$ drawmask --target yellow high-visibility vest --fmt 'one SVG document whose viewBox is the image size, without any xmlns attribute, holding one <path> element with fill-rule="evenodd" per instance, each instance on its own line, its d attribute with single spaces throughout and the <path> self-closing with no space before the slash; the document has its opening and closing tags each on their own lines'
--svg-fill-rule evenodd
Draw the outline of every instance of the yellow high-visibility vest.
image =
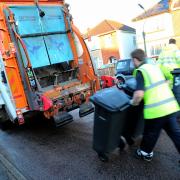
<svg viewBox="0 0 180 180">
<path fill-rule="evenodd" d="M 166 78 L 166 79 L 170 81 L 170 86 L 172 89 L 173 81 L 173 75 L 171 74 L 171 70 L 172 71 L 177 68 L 180 68 L 180 50 L 178 50 L 177 46 L 173 44 L 171 44 L 167 46 L 166 49 L 165 49 L 161 52 L 157 61 L 158 66 L 159 66 Z"/>
<path fill-rule="evenodd" d="M 137 71 L 141 71 L 144 79 L 145 90 L 144 97 L 144 118 L 147 119 L 152 119 L 165 116 L 178 111 L 180 110 L 179 106 L 175 98 L 173 93 L 165 79 L 164 76 L 161 71 L 157 65 L 147 64 L 143 64 L 137 69 L 136 70 L 136 74 L 137 72 Z"/>
</svg>

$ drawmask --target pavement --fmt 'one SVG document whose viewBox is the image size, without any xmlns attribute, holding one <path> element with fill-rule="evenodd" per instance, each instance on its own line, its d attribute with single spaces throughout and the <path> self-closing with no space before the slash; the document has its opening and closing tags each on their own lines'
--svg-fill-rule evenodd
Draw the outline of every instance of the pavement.
<svg viewBox="0 0 180 180">
<path fill-rule="evenodd" d="M 26 180 L 26 179 L 16 167 L 7 160 L 5 156 L 0 153 L 0 180 Z"/>
<path fill-rule="evenodd" d="M 7 180 L 11 179 L 9 178 L 9 174 L 7 170 L 3 165 L 4 164 L 0 163 L 0 179 L 3 180 Z"/>
</svg>

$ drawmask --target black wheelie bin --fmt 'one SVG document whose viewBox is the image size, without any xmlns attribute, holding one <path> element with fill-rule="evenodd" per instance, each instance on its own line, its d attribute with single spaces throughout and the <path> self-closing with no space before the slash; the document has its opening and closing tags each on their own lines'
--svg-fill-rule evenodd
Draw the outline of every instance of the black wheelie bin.
<svg viewBox="0 0 180 180">
<path fill-rule="evenodd" d="M 129 96 L 115 86 L 110 88 L 109 88 L 98 91 L 97 93 L 90 97 L 90 101 L 95 105 L 94 122 L 93 133 L 93 149 L 97 152 L 100 159 L 100 160 L 104 161 L 108 161 L 108 158 L 107 153 L 111 153 L 114 149 L 118 147 L 121 134 L 123 132 L 123 128 L 125 123 L 127 112 L 129 105 Z"/>
<path fill-rule="evenodd" d="M 143 109 L 144 103 L 143 101 L 137 106 L 130 106 L 128 109 L 128 114 L 127 112 L 125 127 L 124 125 L 122 136 L 124 136 L 128 144 L 131 145 L 135 142 L 133 142 L 136 138 L 141 137 L 144 129 Z M 133 77 L 130 78 L 125 80 L 124 84 L 119 85 L 121 86 L 116 86 L 122 90 L 128 95 L 129 95 L 131 99 L 136 88 L 136 79 Z"/>
<path fill-rule="evenodd" d="M 178 69 L 175 69 L 171 72 L 173 76 L 173 92 L 175 97 L 179 104 L 180 106 L 180 68 L 176 68 Z M 177 119 L 180 124 L 180 112 L 178 112 L 177 115 Z"/>
<path fill-rule="evenodd" d="M 172 72 L 173 76 L 173 91 L 174 95 L 176 98 L 179 104 L 180 104 L 180 68 L 176 68 L 178 69 L 174 69 Z"/>
</svg>

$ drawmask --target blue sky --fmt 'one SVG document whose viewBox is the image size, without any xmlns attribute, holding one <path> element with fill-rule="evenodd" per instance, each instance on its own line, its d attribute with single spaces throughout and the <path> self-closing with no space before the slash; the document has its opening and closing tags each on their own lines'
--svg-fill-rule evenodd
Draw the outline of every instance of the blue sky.
<svg viewBox="0 0 180 180">
<path fill-rule="evenodd" d="M 70 4 L 70 11 L 73 16 L 73 18 L 74 22 L 81 32 L 85 32 L 88 27 L 91 28 L 95 26 L 97 24 L 105 19 L 107 19 L 114 20 L 133 27 L 131 20 L 135 17 L 142 13 L 143 13 L 143 9 L 141 9 L 138 5 L 139 2 L 146 9 L 150 8 L 151 7 L 160 1 L 161 0 L 109 0 L 111 1 L 105 0 L 66 0 L 66 2 Z"/>
</svg>

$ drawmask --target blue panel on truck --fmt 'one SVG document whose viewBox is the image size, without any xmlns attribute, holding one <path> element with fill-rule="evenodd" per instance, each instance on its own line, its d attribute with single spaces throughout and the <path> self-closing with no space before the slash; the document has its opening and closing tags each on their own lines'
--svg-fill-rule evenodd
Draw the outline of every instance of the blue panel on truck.
<svg viewBox="0 0 180 180">
<path fill-rule="evenodd" d="M 72 60 L 73 58 L 73 56 L 71 48 L 69 43 L 68 38 L 66 34 L 59 34 L 57 35 L 53 35 L 45 36 L 45 40 L 48 50 L 49 56 L 51 60 L 51 63 L 54 64 L 63 62 Z"/>
<path fill-rule="evenodd" d="M 40 20 L 39 13 L 36 7 L 24 6 L 17 6 L 15 7 L 10 7 L 15 16 L 14 16 L 15 18 L 18 31 L 19 36 L 20 35 L 24 35 L 38 33 L 42 33 L 42 29 L 40 24 Z"/>
<path fill-rule="evenodd" d="M 73 55 L 72 51 L 66 31 L 66 28 L 64 20 L 64 15 L 61 6 L 40 6 L 41 10 L 45 12 L 45 17 L 39 17 L 39 12 L 36 6 L 11 6 L 10 8 L 14 14 L 17 27 L 17 31 L 20 36 L 24 35 L 23 42 L 24 40 L 30 59 L 33 68 L 36 68 L 58 63 L 69 61 L 73 59 Z M 45 33 L 55 33 L 57 34 L 48 35 Z M 25 37 L 26 34 L 32 37 Z M 23 55 L 23 53 L 21 47 L 21 51 Z M 23 56 L 23 62 L 25 57 Z"/>
<path fill-rule="evenodd" d="M 21 35 L 27 35 L 29 34 L 49 32 L 66 31 L 66 30 L 63 13 L 61 8 L 56 6 L 47 6 L 49 7 L 42 6 L 41 9 L 42 10 L 45 12 L 45 15 L 42 19 L 39 15 L 39 12 L 36 6 L 21 6 L 15 7 L 13 6 L 10 8 L 15 15 L 15 18 L 18 29 L 18 33 Z"/>
<path fill-rule="evenodd" d="M 49 59 L 47 53 L 43 38 L 44 37 L 34 37 L 32 38 L 23 38 L 23 42 L 25 43 L 28 53 L 31 63 L 32 67 L 35 68 L 41 67 L 44 66 L 50 65 Z"/>
<path fill-rule="evenodd" d="M 66 28 L 64 20 L 64 15 L 60 6 L 56 7 L 58 6 L 49 6 L 47 7 L 41 6 L 41 10 L 45 12 L 45 16 L 42 18 L 41 19 L 42 26 L 43 32 L 55 32 L 60 31 L 62 32 L 66 31 Z"/>
</svg>

